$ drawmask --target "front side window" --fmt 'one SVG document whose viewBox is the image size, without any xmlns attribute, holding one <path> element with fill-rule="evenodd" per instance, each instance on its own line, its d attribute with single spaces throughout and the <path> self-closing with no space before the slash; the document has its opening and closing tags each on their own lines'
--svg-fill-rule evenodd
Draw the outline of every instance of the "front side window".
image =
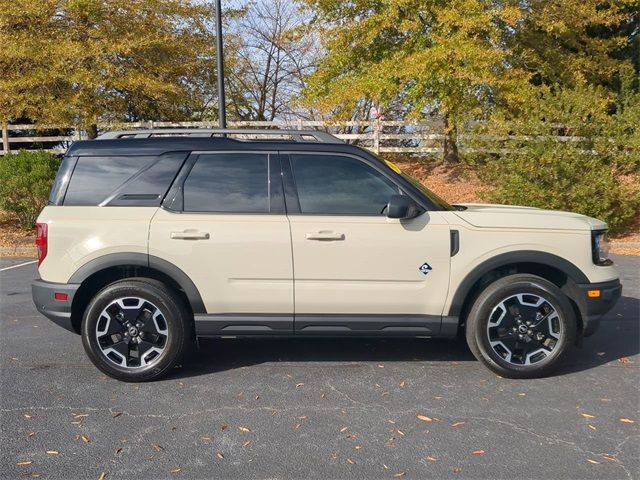
<svg viewBox="0 0 640 480">
<path fill-rule="evenodd" d="M 381 215 L 391 196 L 399 193 L 398 187 L 378 171 L 360 160 L 351 157 L 327 154 L 311 155 L 300 155 L 292 154 L 290 157 L 302 214 L 314 214 Z"/>
<path fill-rule="evenodd" d="M 268 154 L 236 153 L 218 154 L 200 155 L 184 183 L 184 211 L 191 212 L 252 213 L 269 213 Z"/>
</svg>

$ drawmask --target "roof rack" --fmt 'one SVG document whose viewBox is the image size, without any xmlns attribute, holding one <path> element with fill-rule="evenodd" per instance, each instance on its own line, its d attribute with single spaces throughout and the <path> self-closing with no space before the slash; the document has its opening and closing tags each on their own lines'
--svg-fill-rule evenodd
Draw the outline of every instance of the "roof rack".
<svg viewBox="0 0 640 480">
<path fill-rule="evenodd" d="M 231 135 L 262 136 L 289 137 L 296 142 L 311 142 L 330 143 L 335 144 L 344 142 L 330 133 L 316 130 L 291 130 L 269 129 L 213 129 L 191 128 L 159 128 L 155 129 L 117 130 L 103 133 L 96 138 L 98 140 L 105 140 L 131 138 L 146 138 L 176 136 L 213 137 Z M 279 140 L 282 138 L 274 138 L 271 140 Z"/>
</svg>

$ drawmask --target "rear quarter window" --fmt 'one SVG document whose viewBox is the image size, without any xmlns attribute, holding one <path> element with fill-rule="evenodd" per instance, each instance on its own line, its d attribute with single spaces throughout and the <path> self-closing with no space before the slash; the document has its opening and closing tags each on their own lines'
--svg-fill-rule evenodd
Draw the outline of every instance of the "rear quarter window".
<svg viewBox="0 0 640 480">
<path fill-rule="evenodd" d="M 100 205 L 115 206 L 158 206 L 164 196 L 186 156 L 186 153 L 171 153 L 158 156 L 83 156 L 79 157 L 72 174 L 64 198 L 64 206 L 96 206 Z"/>
</svg>

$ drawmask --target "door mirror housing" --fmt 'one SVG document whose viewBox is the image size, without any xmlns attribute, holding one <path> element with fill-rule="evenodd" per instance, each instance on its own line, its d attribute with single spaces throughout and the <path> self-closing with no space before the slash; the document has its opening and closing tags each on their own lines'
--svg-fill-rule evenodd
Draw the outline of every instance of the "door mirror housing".
<svg viewBox="0 0 640 480">
<path fill-rule="evenodd" d="M 418 205 L 409 197 L 405 195 L 392 195 L 388 203 L 386 210 L 388 218 L 407 219 L 413 218 L 419 215 L 420 211 Z"/>
</svg>

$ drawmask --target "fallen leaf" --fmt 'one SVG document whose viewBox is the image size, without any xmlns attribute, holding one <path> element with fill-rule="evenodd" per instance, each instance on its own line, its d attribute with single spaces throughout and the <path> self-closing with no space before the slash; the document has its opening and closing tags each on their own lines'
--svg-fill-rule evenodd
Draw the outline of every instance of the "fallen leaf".
<svg viewBox="0 0 640 480">
<path fill-rule="evenodd" d="M 590 414 L 585 413 L 581 413 L 581 414 L 584 418 L 591 419 L 595 418 L 595 416 Z"/>
<path fill-rule="evenodd" d="M 357 451 L 358 450 L 362 449 L 362 445 L 357 445 L 354 447 Z"/>
<path fill-rule="evenodd" d="M 355 463 L 355 461 L 351 460 L 353 459 L 347 458 L 346 461 L 348 463 L 351 465 L 354 465 Z"/>
<path fill-rule="evenodd" d="M 304 383 L 302 382 L 298 383 L 294 386 L 297 388 L 300 388 L 304 386 Z"/>
<path fill-rule="evenodd" d="M 29 465 L 33 463 L 32 460 L 25 460 L 17 462 L 17 465 L 20 466 Z"/>
<path fill-rule="evenodd" d="M 89 414 L 76 414 L 75 416 L 74 414 L 74 419 L 76 419 L 76 420 L 84 418 L 89 416 Z"/>
<path fill-rule="evenodd" d="M 635 421 L 627 418 L 620 418 L 619 421 L 623 423 L 627 423 L 631 424 L 635 423 Z"/>
<path fill-rule="evenodd" d="M 343 433 L 348 430 L 348 427 L 346 426 L 340 429 L 340 433 Z"/>
<path fill-rule="evenodd" d="M 462 472 L 462 468 L 456 467 L 452 469 L 453 473 L 460 473 Z"/>
<path fill-rule="evenodd" d="M 294 431 L 295 430 L 299 429 L 302 425 L 301 423 L 297 423 L 294 427 Z"/>
<path fill-rule="evenodd" d="M 112 418 L 116 418 L 122 415 L 122 412 L 116 412 L 112 414 Z"/>
<path fill-rule="evenodd" d="M 433 463 L 437 462 L 437 458 L 431 456 L 428 456 L 425 458 L 429 461 Z"/>
<path fill-rule="evenodd" d="M 603 454 L 602 456 L 605 460 L 610 461 L 617 461 L 617 459 L 616 458 L 612 456 L 607 454 Z"/>
<path fill-rule="evenodd" d="M 217 458 L 221 460 L 224 459 L 224 454 L 221 452 L 217 452 L 216 455 Z"/>
<path fill-rule="evenodd" d="M 396 478 L 402 477 L 407 473 L 404 471 L 400 471 L 402 472 L 395 473 L 393 476 Z"/>
<path fill-rule="evenodd" d="M 405 386 L 405 381 L 403 381 L 399 384 L 400 388 L 404 388 Z"/>
<path fill-rule="evenodd" d="M 385 464 L 383 464 L 383 468 L 386 469 L 390 468 Z"/>
<path fill-rule="evenodd" d="M 466 423 L 463 421 L 458 421 L 460 422 L 456 422 L 451 425 L 452 427 L 457 428 L 462 426 Z"/>
<path fill-rule="evenodd" d="M 275 416 L 277 413 L 277 411 L 276 410 L 272 410 L 271 415 L 271 416 Z"/>
<path fill-rule="evenodd" d="M 389 419 L 388 422 L 392 424 L 396 424 L 397 423 L 393 420 Z"/>
<path fill-rule="evenodd" d="M 56 450 L 48 450 L 45 452 L 49 455 L 57 455 L 60 453 Z"/>
<path fill-rule="evenodd" d="M 323 399 L 326 397 L 325 393 L 323 393 L 319 396 Z"/>
<path fill-rule="evenodd" d="M 252 441 L 250 440 L 247 441 L 243 443 L 243 447 L 245 447 L 245 448 L 251 445 Z"/>
<path fill-rule="evenodd" d="M 105 472 L 102 472 L 99 477 L 98 480 L 104 480 L 106 479 L 106 475 Z"/>
<path fill-rule="evenodd" d="M 260 396 L 258 395 L 256 395 L 254 399 L 257 400 L 259 400 Z"/>
<path fill-rule="evenodd" d="M 471 453 L 476 456 L 481 456 L 485 454 L 485 451 L 481 449 L 480 449 L 472 451 L 474 452 Z"/>
<path fill-rule="evenodd" d="M 222 425 L 221 430 L 224 431 L 229 428 L 228 427 L 227 425 L 226 425 Z"/>
<path fill-rule="evenodd" d="M 124 449 L 120 447 L 116 449 L 115 453 L 116 455 L 121 453 L 123 450 Z"/>
<path fill-rule="evenodd" d="M 432 422 L 433 420 L 432 418 L 424 415 L 417 415 L 417 418 L 422 421 L 428 422 Z"/>
<path fill-rule="evenodd" d="M 587 459 L 588 462 L 592 464 L 600 464 L 600 462 L 596 461 L 597 460 Z"/>
<path fill-rule="evenodd" d="M 588 428 L 589 428 L 595 431 L 598 429 L 594 426 L 590 424 L 589 423 Z"/>
<path fill-rule="evenodd" d="M 628 364 L 633 363 L 628 357 L 622 357 L 618 359 L 618 362 L 624 364 Z"/>
<path fill-rule="evenodd" d="M 396 429 L 396 431 L 399 435 L 404 436 L 405 436 L 405 433 L 401 431 L 398 429 Z"/>
<path fill-rule="evenodd" d="M 242 427 L 238 427 L 239 430 L 245 433 L 251 432 L 251 430 L 249 428 L 241 426 Z"/>
<path fill-rule="evenodd" d="M 605 354 L 605 352 L 597 352 L 597 354 L 596 352 L 597 356 L 604 356 Z"/>
<path fill-rule="evenodd" d="M 181 468 L 179 467 L 177 468 L 176 468 L 170 471 L 172 472 L 169 473 L 177 473 L 181 471 Z"/>
<path fill-rule="evenodd" d="M 518 396 L 526 396 L 526 393 L 524 392 L 520 392 L 522 393 L 518 393 Z"/>
<path fill-rule="evenodd" d="M 384 368 L 384 365 L 382 364 L 378 364 L 377 367 L 380 368 Z"/>
<path fill-rule="evenodd" d="M 28 437 L 32 437 L 36 435 L 36 432 L 30 432 L 28 435 Z"/>
<path fill-rule="evenodd" d="M 157 452 L 159 452 L 163 450 L 165 449 L 163 447 L 159 445 L 154 444 L 152 445 L 153 449 Z"/>
<path fill-rule="evenodd" d="M 205 441 L 210 441 L 211 439 L 211 437 L 207 436 L 201 436 L 200 438 Z"/>
<path fill-rule="evenodd" d="M 25 414 L 24 413 L 24 417 L 27 419 L 31 419 L 32 417 L 31 415 Z"/>
</svg>

